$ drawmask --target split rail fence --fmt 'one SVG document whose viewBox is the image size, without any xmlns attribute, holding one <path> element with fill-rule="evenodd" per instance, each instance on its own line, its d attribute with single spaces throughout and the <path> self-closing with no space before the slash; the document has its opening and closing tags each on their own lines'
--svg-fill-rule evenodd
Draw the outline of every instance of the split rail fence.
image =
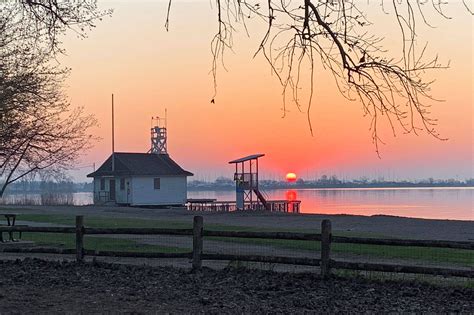
<svg viewBox="0 0 474 315">
<path fill-rule="evenodd" d="M 11 248 L 7 247 L 3 248 L 3 252 L 16 253 L 39 253 L 75 255 L 77 261 L 82 262 L 86 256 L 128 257 L 147 258 L 187 258 L 191 260 L 193 269 L 201 268 L 203 260 L 216 260 L 253 262 L 313 266 L 319 266 L 322 278 L 330 277 L 331 269 L 341 269 L 386 272 L 424 274 L 474 278 L 474 269 L 461 269 L 378 263 L 354 262 L 331 259 L 331 243 L 341 243 L 394 246 L 442 248 L 474 250 L 474 242 L 465 242 L 426 240 L 394 239 L 384 239 L 336 236 L 332 235 L 330 220 L 323 220 L 321 226 L 321 233 L 264 232 L 205 230 L 202 216 L 195 216 L 192 229 L 136 228 L 91 228 L 84 226 L 84 216 L 76 216 L 76 227 L 68 227 L 0 226 L 0 233 L 24 232 L 39 233 L 75 233 L 75 249 L 47 248 L 25 248 L 19 247 Z M 288 257 L 280 256 L 218 254 L 203 252 L 203 245 L 204 237 L 242 238 L 253 239 L 314 241 L 321 242 L 320 253 L 320 258 Z M 135 252 L 91 250 L 84 247 L 84 235 L 152 235 L 193 236 L 192 251 L 180 253 Z"/>
</svg>

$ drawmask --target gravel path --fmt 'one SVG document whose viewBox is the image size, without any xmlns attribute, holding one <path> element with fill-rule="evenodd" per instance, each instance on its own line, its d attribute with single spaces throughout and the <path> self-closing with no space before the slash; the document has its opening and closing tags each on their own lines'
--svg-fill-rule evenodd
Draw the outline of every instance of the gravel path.
<svg viewBox="0 0 474 315">
<path fill-rule="evenodd" d="M 51 262 L 33 259 L 0 262 L 0 313 L 36 314 L 69 313 L 207 313 L 215 314 L 236 313 L 328 313 L 349 312 L 354 313 L 421 312 L 436 313 L 455 312 L 472 313 L 474 309 L 474 289 L 451 287 L 438 287 L 425 284 L 393 281 L 379 282 L 353 278 L 340 278 L 324 281 L 313 274 L 276 273 L 268 271 L 225 269 L 219 271 L 207 269 L 194 273 L 181 269 L 166 267 L 146 267 L 97 263 L 78 264 L 67 262 Z"/>
</svg>

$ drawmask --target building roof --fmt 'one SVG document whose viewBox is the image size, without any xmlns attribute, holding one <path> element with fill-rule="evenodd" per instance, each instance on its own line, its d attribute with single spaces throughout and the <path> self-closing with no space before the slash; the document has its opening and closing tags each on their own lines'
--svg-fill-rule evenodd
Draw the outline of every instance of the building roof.
<svg viewBox="0 0 474 315">
<path fill-rule="evenodd" d="M 230 164 L 240 163 L 243 162 L 255 159 L 257 159 L 264 156 L 266 154 L 254 154 L 252 155 L 251 155 L 234 160 L 227 162 Z"/>
<path fill-rule="evenodd" d="M 193 174 L 183 169 L 166 154 L 134 153 L 125 153 L 117 152 L 113 154 L 115 161 L 115 170 L 112 172 L 112 155 L 94 172 L 87 175 L 87 177 L 114 176 L 132 176 L 136 175 L 149 176 L 193 176 Z"/>
</svg>

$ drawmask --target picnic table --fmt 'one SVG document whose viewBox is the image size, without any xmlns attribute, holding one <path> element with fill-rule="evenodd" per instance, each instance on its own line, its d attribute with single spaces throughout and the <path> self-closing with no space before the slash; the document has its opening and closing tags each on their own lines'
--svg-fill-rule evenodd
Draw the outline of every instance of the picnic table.
<svg viewBox="0 0 474 315">
<path fill-rule="evenodd" d="M 15 226 L 16 220 L 16 214 L 12 214 L 6 213 L 8 214 L 3 214 L 7 221 L 7 225 L 5 226 Z M 9 234 L 9 240 L 12 241 L 17 241 L 13 236 L 13 232 L 8 232 Z M 0 232 L 0 240 L 1 242 L 5 242 L 5 240 L 3 238 L 3 232 Z M 21 231 L 19 234 L 19 238 L 21 239 Z"/>
</svg>

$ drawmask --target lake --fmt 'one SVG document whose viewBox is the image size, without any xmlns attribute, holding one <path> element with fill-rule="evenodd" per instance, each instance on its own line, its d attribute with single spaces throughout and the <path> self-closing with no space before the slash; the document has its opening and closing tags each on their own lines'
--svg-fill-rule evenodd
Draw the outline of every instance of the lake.
<svg viewBox="0 0 474 315">
<path fill-rule="evenodd" d="M 301 201 L 301 213 L 351 214 L 358 215 L 370 215 L 381 214 L 398 216 L 439 219 L 474 220 L 474 186 L 464 188 L 373 188 L 353 189 L 349 188 L 333 189 L 297 189 L 291 190 L 296 194 L 296 198 Z M 235 193 L 231 191 L 188 191 L 188 198 L 216 198 L 220 200 L 235 200 Z M 277 190 L 266 190 L 265 193 L 272 199 L 286 199 L 289 190 L 281 189 Z"/>
<path fill-rule="evenodd" d="M 399 216 L 436 219 L 474 220 L 474 186 L 464 188 L 375 188 L 353 189 L 348 188 L 334 189 L 300 189 L 288 190 L 282 189 L 266 190 L 265 193 L 272 199 L 285 199 L 288 194 L 296 194 L 296 198 L 301 201 L 301 213 L 345 214 L 362 215 L 370 215 L 381 214 Z M 222 201 L 230 201 L 235 200 L 235 191 L 188 191 L 188 198 L 215 198 Z M 82 192 L 74 194 L 74 204 L 79 205 L 92 204 L 92 193 Z M 4 198 L 11 201 L 17 200 L 19 204 L 24 195 L 9 195 Z M 30 194 L 27 199 L 40 199 L 39 195 Z"/>
</svg>

